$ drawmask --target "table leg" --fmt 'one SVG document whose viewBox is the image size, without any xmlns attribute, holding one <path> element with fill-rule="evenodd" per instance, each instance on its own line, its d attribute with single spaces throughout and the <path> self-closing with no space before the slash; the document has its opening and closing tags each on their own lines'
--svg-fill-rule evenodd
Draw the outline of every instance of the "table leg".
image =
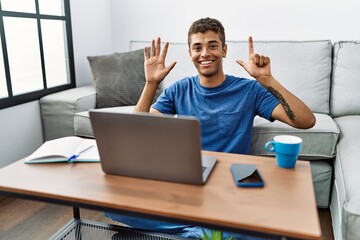
<svg viewBox="0 0 360 240">
<path fill-rule="evenodd" d="M 80 220 L 80 212 L 79 207 L 73 207 L 73 215 L 76 220 Z"/>
<path fill-rule="evenodd" d="M 79 222 L 76 226 L 75 233 L 75 238 L 76 240 L 80 240 L 82 239 L 81 232 L 81 225 Z M 80 211 L 79 207 L 73 207 L 73 214 L 75 221 L 79 221 L 80 219 Z"/>
</svg>

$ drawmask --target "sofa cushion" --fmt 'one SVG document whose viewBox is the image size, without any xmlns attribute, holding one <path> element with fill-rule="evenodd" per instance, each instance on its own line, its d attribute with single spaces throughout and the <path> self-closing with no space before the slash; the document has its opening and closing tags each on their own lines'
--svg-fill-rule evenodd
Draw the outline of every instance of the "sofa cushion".
<svg viewBox="0 0 360 240">
<path fill-rule="evenodd" d="M 297 96 L 309 106 L 312 111 L 320 113 L 325 113 L 329 114 L 330 81 L 332 54 L 332 46 L 331 41 L 254 41 L 254 47 L 256 52 L 267 55 L 271 58 L 271 66 L 273 75 L 289 90 Z M 197 75 L 197 72 L 189 56 L 187 43 L 170 43 L 166 63 L 177 61 L 176 65 L 162 83 L 162 89 L 181 79 L 187 76 Z M 248 41 L 227 41 L 228 46 L 227 57 L 223 60 L 225 73 L 232 75 L 252 78 L 236 63 L 236 59 L 248 60 Z M 132 41 L 130 44 L 130 49 L 134 50 L 145 46 L 149 46 L 149 42 L 139 41 Z"/>
<path fill-rule="evenodd" d="M 271 122 L 265 119 L 258 117 L 254 118 L 254 125 L 251 148 L 251 154 L 265 156 L 273 156 L 274 153 L 266 151 L 264 145 L 265 147 L 266 142 L 272 140 L 274 136 L 285 134 L 298 136 L 303 139 L 302 150 L 300 154 L 300 159 L 308 159 L 312 160 L 333 158 L 336 153 L 336 146 L 340 130 L 334 120 L 329 115 L 323 114 L 315 113 L 316 123 L 314 127 L 306 130 L 298 129 L 292 127 L 279 121 Z"/>
<path fill-rule="evenodd" d="M 74 134 L 78 136 L 92 138 L 94 137 L 89 115 L 89 111 L 83 111 L 81 112 L 75 113 L 74 120 Z M 132 113 L 134 110 L 135 106 L 134 105 L 130 106 L 121 106 L 119 107 L 103 108 L 96 111 L 108 111 L 110 110 L 114 112 L 128 113 Z"/>
<path fill-rule="evenodd" d="M 133 105 L 137 103 L 145 84 L 144 59 L 143 49 L 136 50 L 124 53 L 114 53 L 109 55 L 95 56 L 88 56 L 88 60 L 90 64 L 91 70 L 96 86 L 97 97 L 96 98 L 96 107 L 101 108 L 119 106 Z"/>
<path fill-rule="evenodd" d="M 334 43 L 334 55 L 332 79 L 331 108 L 331 114 L 336 117 L 347 115 L 351 115 L 360 114 L 360 41 L 338 42 Z"/>
</svg>

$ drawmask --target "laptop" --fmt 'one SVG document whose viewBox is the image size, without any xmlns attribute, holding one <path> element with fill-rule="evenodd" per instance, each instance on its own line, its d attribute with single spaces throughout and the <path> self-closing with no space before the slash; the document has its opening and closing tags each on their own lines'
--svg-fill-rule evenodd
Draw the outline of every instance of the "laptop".
<svg viewBox="0 0 360 240">
<path fill-rule="evenodd" d="M 106 174 L 118 175 L 150 179 L 200 185 L 205 184 L 217 161 L 216 157 L 212 156 L 203 156 L 201 152 L 201 144 L 200 123 L 198 119 L 194 117 L 177 117 L 166 115 L 143 113 L 127 113 L 96 111 L 90 111 L 90 117 L 93 130 L 99 152 L 102 169 Z"/>
</svg>

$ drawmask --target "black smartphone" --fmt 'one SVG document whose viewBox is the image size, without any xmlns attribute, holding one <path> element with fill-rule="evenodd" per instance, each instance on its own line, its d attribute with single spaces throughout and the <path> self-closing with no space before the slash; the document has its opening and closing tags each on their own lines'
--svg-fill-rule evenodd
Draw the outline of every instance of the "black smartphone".
<svg viewBox="0 0 360 240">
<path fill-rule="evenodd" d="M 265 183 L 258 170 L 254 164 L 232 164 L 231 167 L 231 171 L 236 184 L 240 187 L 264 187 Z"/>
</svg>

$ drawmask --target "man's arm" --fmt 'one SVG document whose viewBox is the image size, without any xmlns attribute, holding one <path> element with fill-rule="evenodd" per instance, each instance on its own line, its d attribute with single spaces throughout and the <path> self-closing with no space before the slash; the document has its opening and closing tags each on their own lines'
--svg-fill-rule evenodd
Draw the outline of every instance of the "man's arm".
<svg viewBox="0 0 360 240">
<path fill-rule="evenodd" d="M 270 61 L 269 57 L 257 54 L 254 53 L 254 48 L 253 44 L 252 37 L 249 37 L 249 61 L 250 62 L 246 63 L 241 60 L 237 60 L 237 63 L 240 65 L 253 77 L 265 88 L 274 96 L 278 99 L 280 103 L 273 111 L 271 117 L 274 119 L 279 120 L 291 126 L 298 128 L 305 129 L 313 127 L 315 125 L 316 119 L 314 115 L 310 109 L 298 98 L 290 92 L 277 81 L 271 74 Z"/>
<path fill-rule="evenodd" d="M 286 123 L 291 126 L 302 129 L 307 129 L 312 127 L 315 125 L 316 119 L 314 115 L 310 109 L 298 98 L 281 85 L 275 78 L 271 77 L 272 78 L 266 79 L 267 85 L 263 86 L 274 96 L 279 100 L 280 104 L 276 106 L 271 115 L 272 118 Z"/>
<path fill-rule="evenodd" d="M 155 96 L 157 90 L 160 83 L 175 66 L 176 62 L 172 62 L 169 66 L 165 67 L 165 60 L 167 53 L 169 42 L 165 43 L 163 51 L 161 53 L 161 39 L 158 37 L 155 44 L 155 40 L 152 40 L 150 54 L 145 46 L 144 51 L 144 66 L 146 82 L 143 90 L 139 100 L 135 108 L 134 112 L 140 112 L 161 113 L 154 109 L 150 108 Z"/>
<path fill-rule="evenodd" d="M 134 110 L 134 112 L 141 112 L 160 113 L 155 109 L 151 108 L 151 105 L 154 99 L 159 84 L 153 83 L 147 83 L 147 81 L 140 97 L 138 102 Z"/>
</svg>

